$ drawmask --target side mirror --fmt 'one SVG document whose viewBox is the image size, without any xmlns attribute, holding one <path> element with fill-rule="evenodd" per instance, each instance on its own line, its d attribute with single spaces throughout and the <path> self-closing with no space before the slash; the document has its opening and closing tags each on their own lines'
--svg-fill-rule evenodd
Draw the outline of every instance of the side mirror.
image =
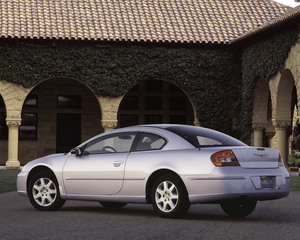
<svg viewBox="0 0 300 240">
<path fill-rule="evenodd" d="M 75 148 L 71 150 L 71 154 L 75 154 L 77 156 L 82 156 L 82 152 L 80 148 Z"/>
</svg>

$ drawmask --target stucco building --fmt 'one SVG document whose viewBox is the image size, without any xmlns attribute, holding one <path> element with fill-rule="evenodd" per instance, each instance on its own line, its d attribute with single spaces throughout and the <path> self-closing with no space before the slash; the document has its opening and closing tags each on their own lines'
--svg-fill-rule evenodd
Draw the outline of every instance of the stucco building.
<svg viewBox="0 0 300 240">
<path fill-rule="evenodd" d="M 0 164 L 10 168 L 19 167 L 34 158 L 57 152 L 66 152 L 81 142 L 97 134 L 117 127 L 147 123 L 177 123 L 201 125 L 222 131 L 257 146 L 271 146 L 279 149 L 287 162 L 293 128 L 300 115 L 297 104 L 300 93 L 300 7 L 293 9 L 270 0 L 108 0 L 63 0 L 53 1 L 31 0 L 1 0 L 0 5 L 0 152 Z"/>
</svg>

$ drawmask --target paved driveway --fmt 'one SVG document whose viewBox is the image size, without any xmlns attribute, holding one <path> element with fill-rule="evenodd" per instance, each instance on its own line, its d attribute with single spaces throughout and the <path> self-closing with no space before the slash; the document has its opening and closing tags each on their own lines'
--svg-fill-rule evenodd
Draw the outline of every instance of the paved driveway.
<svg viewBox="0 0 300 240">
<path fill-rule="evenodd" d="M 193 205 L 187 215 L 182 219 L 164 219 L 157 216 L 153 211 L 151 205 L 142 205 L 130 204 L 121 210 L 115 211 L 107 210 L 102 207 L 96 202 L 82 202 L 72 201 L 66 202 L 65 206 L 59 211 L 55 212 L 41 212 L 34 209 L 30 204 L 28 199 L 20 196 L 14 192 L 12 193 L 0 194 L 0 239 L 86 239 L 161 239 L 227 239 L 265 239 L 281 239 L 298 240 L 300 235 L 300 192 L 293 192 L 287 198 L 275 201 L 259 202 L 257 208 L 249 217 L 241 220 L 235 220 L 231 219 L 224 214 L 218 205 Z"/>
</svg>

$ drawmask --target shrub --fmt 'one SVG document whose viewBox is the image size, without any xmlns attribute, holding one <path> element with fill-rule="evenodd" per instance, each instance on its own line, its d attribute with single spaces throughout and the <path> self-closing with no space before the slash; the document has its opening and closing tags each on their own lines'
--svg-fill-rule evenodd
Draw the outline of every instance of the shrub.
<svg viewBox="0 0 300 240">
<path fill-rule="evenodd" d="M 290 155 L 290 164 L 295 167 L 300 167 L 300 155 L 299 155 L 294 154 Z"/>
</svg>

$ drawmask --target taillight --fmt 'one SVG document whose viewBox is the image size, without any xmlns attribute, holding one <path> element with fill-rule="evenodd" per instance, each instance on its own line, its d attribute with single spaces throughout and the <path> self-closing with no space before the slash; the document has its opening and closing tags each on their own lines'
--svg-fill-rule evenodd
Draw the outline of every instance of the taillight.
<svg viewBox="0 0 300 240">
<path fill-rule="evenodd" d="M 281 166 L 284 166 L 284 164 L 280 153 L 279 152 L 278 164 L 279 168 Z"/>
<path fill-rule="evenodd" d="M 211 160 L 214 165 L 218 167 L 225 166 L 240 166 L 240 165 L 237 159 L 232 151 L 233 150 L 225 150 L 223 151 L 222 151 L 215 153 L 211 156 Z"/>
</svg>

